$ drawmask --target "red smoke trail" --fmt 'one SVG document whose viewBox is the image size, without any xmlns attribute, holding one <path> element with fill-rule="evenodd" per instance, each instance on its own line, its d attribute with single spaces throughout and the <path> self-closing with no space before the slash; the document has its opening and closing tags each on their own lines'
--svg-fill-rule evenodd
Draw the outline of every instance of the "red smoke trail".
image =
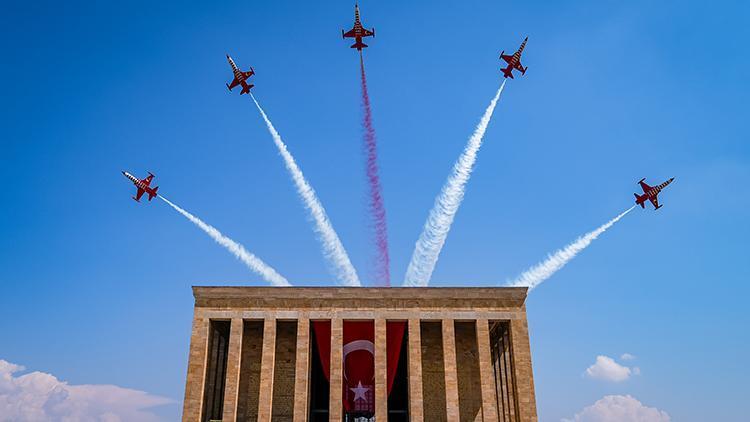
<svg viewBox="0 0 750 422">
<path fill-rule="evenodd" d="M 376 284 L 390 287 L 389 253 L 388 248 L 386 214 L 383 202 L 382 189 L 379 176 L 377 160 L 377 145 L 375 131 L 372 122 L 371 110 L 364 64 L 362 54 L 360 51 L 361 80 L 364 136 L 366 157 L 366 171 L 370 194 L 369 208 L 373 218 L 375 239 L 377 247 L 376 276 Z"/>
</svg>

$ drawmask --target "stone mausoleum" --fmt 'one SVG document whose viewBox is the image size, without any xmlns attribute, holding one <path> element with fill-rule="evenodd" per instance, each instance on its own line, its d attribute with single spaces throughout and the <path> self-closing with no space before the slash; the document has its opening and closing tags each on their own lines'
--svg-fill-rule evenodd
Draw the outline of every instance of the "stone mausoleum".
<svg viewBox="0 0 750 422">
<path fill-rule="evenodd" d="M 440 421 L 529 422 L 537 420 L 527 321 L 525 307 L 527 288 L 370 288 L 308 287 L 193 287 L 195 305 L 182 421 L 334 422 Z"/>
</svg>

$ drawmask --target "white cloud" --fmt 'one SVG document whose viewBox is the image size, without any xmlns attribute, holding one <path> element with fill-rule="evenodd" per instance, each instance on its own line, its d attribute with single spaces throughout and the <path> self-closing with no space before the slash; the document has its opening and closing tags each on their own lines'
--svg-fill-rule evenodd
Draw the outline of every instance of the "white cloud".
<svg viewBox="0 0 750 422">
<path fill-rule="evenodd" d="M 615 382 L 621 382 L 629 379 L 633 375 L 641 374 L 639 368 L 629 368 L 618 363 L 613 359 L 607 356 L 598 355 L 595 363 L 586 369 L 585 374 L 591 378 Z"/>
<path fill-rule="evenodd" d="M 0 359 L 0 422 L 23 421 L 48 422 L 76 422 L 80 421 L 103 422 L 157 422 L 161 418 L 147 409 L 158 406 L 173 403 L 172 399 L 151 395 L 145 392 L 120 387 L 113 385 L 70 385 L 47 373 L 33 372 L 17 376 L 25 368 Z"/>
<path fill-rule="evenodd" d="M 604 397 L 593 404 L 585 408 L 570 419 L 563 419 L 562 422 L 671 422 L 670 416 L 665 412 L 656 408 L 644 406 L 641 402 L 629 395 L 612 395 Z"/>
<path fill-rule="evenodd" d="M 634 360 L 637 358 L 636 356 L 629 353 L 625 353 L 621 355 L 620 359 L 626 361 Z"/>
</svg>

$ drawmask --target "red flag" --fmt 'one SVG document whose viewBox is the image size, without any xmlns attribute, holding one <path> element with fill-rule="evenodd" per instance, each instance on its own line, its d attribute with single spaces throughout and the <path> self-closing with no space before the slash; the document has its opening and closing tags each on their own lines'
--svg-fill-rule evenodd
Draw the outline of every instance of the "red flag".
<svg viewBox="0 0 750 422">
<path fill-rule="evenodd" d="M 343 376 L 342 395 L 343 407 L 348 412 L 374 413 L 375 405 L 374 382 L 374 321 L 343 321 L 343 348 L 342 352 L 343 362 Z M 406 322 L 387 322 L 387 370 L 388 394 L 390 394 L 393 384 L 400 357 L 401 346 L 406 325 Z M 322 368 L 326 378 L 330 381 L 330 360 L 331 328 L 330 321 L 314 321 L 313 324 Z"/>
<path fill-rule="evenodd" d="M 330 374 L 329 370 L 330 366 L 331 331 L 331 321 L 312 321 L 313 327 L 315 332 L 316 342 L 320 360 L 324 375 L 330 383 Z"/>
<path fill-rule="evenodd" d="M 344 408 L 348 411 L 374 413 L 375 406 L 374 381 L 374 321 L 343 321 L 343 388 Z"/>
<path fill-rule="evenodd" d="M 387 334 L 387 369 L 388 395 L 390 395 L 393 385 L 399 361 L 404 332 L 406 328 L 406 322 L 388 321 L 386 326 Z"/>
</svg>

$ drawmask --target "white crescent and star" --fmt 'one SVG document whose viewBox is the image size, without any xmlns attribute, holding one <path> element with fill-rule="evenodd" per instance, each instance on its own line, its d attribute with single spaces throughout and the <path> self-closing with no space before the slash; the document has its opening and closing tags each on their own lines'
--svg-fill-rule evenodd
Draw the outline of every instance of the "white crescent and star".
<svg viewBox="0 0 750 422">
<path fill-rule="evenodd" d="M 347 355 L 355 351 L 364 350 L 370 353 L 374 358 L 374 343 L 368 340 L 356 340 L 351 342 L 350 342 L 343 346 L 343 358 L 342 360 L 345 366 Z M 346 372 L 344 370 L 344 378 L 348 379 Z"/>
<path fill-rule="evenodd" d="M 360 399 L 364 401 L 367 401 L 365 394 L 369 391 L 368 387 L 363 387 L 361 381 L 359 381 L 357 387 L 353 388 L 349 388 L 355 395 L 353 401 Z"/>
<path fill-rule="evenodd" d="M 351 342 L 350 342 L 343 346 L 343 358 L 342 360 L 345 366 L 347 355 L 355 351 L 363 350 L 369 352 L 374 358 L 374 343 L 368 340 L 356 340 Z M 364 387 L 360 379 L 357 386 L 353 388 L 349 388 L 355 395 L 353 401 L 360 400 L 367 401 L 366 394 L 370 389 L 369 387 Z M 348 379 L 346 372 L 344 370 L 344 378 Z"/>
</svg>

